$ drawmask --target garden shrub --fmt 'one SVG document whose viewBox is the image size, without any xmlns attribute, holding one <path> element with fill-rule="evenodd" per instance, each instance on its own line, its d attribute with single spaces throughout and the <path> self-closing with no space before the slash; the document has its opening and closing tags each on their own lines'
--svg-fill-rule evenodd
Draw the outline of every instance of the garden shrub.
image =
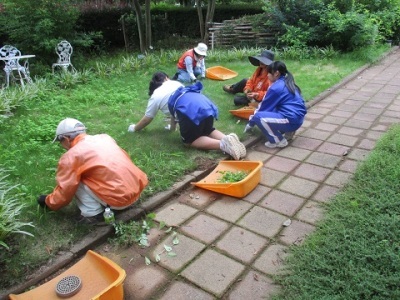
<svg viewBox="0 0 400 300">
<path fill-rule="evenodd" d="M 338 9 L 330 5 L 326 11 L 321 13 L 321 23 L 325 33 L 325 42 L 331 44 L 336 48 L 347 51 L 349 51 L 366 46 L 374 44 L 378 38 L 378 27 L 374 21 L 374 19 L 369 16 L 368 12 L 352 10 L 342 14 Z"/>
<path fill-rule="evenodd" d="M 61 0 L 57 1 L 39 0 L 34 1 L 28 0 L 4 0 L 4 12 L 0 14 L 0 35 L 3 34 L 8 37 L 7 43 L 14 45 L 23 53 L 34 53 L 38 59 L 54 63 L 55 47 L 61 40 L 66 39 L 75 46 L 87 47 L 91 45 L 94 37 L 98 37 L 97 33 L 79 33 L 76 29 L 76 23 L 79 16 L 78 8 L 73 4 L 77 1 L 71 0 Z"/>
<path fill-rule="evenodd" d="M 394 0 L 374 1 L 370 0 L 362 1 L 352 1 L 338 0 L 334 1 L 320 0 L 313 0 L 309 1 L 301 0 L 272 0 L 265 3 L 264 9 L 268 15 L 274 16 L 273 18 L 281 20 L 280 30 L 281 34 L 277 45 L 283 47 L 289 46 L 300 47 L 325 47 L 332 45 L 339 50 L 348 51 L 391 39 L 398 41 L 400 34 L 400 0 Z"/>
</svg>

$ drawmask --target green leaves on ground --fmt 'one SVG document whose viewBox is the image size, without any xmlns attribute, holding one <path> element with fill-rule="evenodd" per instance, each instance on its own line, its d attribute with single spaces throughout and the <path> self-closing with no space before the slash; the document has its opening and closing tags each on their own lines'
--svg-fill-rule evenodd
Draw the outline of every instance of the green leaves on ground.
<svg viewBox="0 0 400 300">
<path fill-rule="evenodd" d="M 222 174 L 222 177 L 217 179 L 217 182 L 220 183 L 232 183 L 239 182 L 246 178 L 246 176 L 250 173 L 246 171 L 219 171 L 217 172 Z"/>
</svg>

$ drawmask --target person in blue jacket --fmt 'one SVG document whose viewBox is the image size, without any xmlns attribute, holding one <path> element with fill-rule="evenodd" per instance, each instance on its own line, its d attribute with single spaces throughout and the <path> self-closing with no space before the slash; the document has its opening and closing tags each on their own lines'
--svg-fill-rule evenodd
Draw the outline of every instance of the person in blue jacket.
<svg viewBox="0 0 400 300">
<path fill-rule="evenodd" d="M 218 118 L 218 109 L 214 103 L 201 92 L 203 86 L 201 82 L 197 82 L 194 84 L 186 87 L 182 86 L 177 88 L 175 92 L 170 95 L 168 102 L 168 107 L 173 119 L 176 123 L 171 125 L 173 131 L 175 126 L 178 122 L 182 142 L 186 145 L 199 149 L 208 150 L 220 150 L 231 155 L 236 161 L 246 156 L 246 148 L 239 140 L 236 134 L 233 133 L 226 135 L 214 128 L 214 120 Z"/>
<path fill-rule="evenodd" d="M 303 124 L 304 118 L 307 112 L 305 103 L 302 97 L 300 88 L 296 85 L 292 74 L 287 69 L 286 65 L 280 61 L 276 61 L 267 66 L 268 76 L 271 84 L 264 98 L 255 111 L 254 115 L 250 116 L 249 122 L 246 126 L 244 131 L 248 132 L 256 125 L 269 140 L 264 145 L 269 148 L 282 148 L 288 146 L 288 139 L 292 137 L 297 129 Z"/>
</svg>

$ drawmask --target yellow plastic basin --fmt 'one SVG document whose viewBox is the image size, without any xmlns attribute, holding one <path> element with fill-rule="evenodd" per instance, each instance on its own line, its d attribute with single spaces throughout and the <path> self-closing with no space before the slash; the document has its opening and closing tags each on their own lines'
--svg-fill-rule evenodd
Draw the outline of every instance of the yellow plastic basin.
<svg viewBox="0 0 400 300">
<path fill-rule="evenodd" d="M 203 179 L 197 182 L 191 183 L 198 187 L 238 198 L 243 198 L 255 188 L 259 183 L 261 179 L 261 169 L 264 164 L 260 161 L 220 161 L 214 170 L 207 176 Z M 238 171 L 246 171 L 250 173 L 242 180 L 238 182 L 230 183 L 219 183 L 218 181 L 222 176 L 221 171 L 229 171 L 233 172 Z"/>
<path fill-rule="evenodd" d="M 235 77 L 238 76 L 238 73 L 227 68 L 220 66 L 215 66 L 206 69 L 206 77 L 210 79 L 216 80 L 220 80 L 222 81 L 230 79 Z"/>
<path fill-rule="evenodd" d="M 255 108 L 250 106 L 247 106 L 242 108 L 234 110 L 229 110 L 229 112 L 233 115 L 243 119 L 249 120 L 249 117 L 254 114 Z"/>
<path fill-rule="evenodd" d="M 124 298 L 123 287 L 123 282 L 126 276 L 126 271 L 109 259 L 89 250 L 83 259 L 61 274 L 50 281 L 36 288 L 21 294 L 9 294 L 10 300 L 55 300 L 59 299 L 80 300 L 84 299 L 91 300 L 121 300 Z M 81 289 L 74 295 L 68 298 L 58 296 L 56 292 L 57 283 L 62 279 L 71 275 L 75 275 L 81 279 Z"/>
</svg>

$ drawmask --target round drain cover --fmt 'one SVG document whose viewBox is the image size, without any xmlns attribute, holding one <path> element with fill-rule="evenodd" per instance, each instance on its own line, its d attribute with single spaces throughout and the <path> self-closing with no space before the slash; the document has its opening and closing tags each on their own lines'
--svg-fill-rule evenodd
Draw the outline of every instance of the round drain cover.
<svg viewBox="0 0 400 300">
<path fill-rule="evenodd" d="M 73 296 L 74 295 L 80 290 L 82 285 L 81 280 L 78 276 L 72 275 L 63 278 L 57 283 L 56 290 L 57 295 L 64 298 Z"/>
</svg>

